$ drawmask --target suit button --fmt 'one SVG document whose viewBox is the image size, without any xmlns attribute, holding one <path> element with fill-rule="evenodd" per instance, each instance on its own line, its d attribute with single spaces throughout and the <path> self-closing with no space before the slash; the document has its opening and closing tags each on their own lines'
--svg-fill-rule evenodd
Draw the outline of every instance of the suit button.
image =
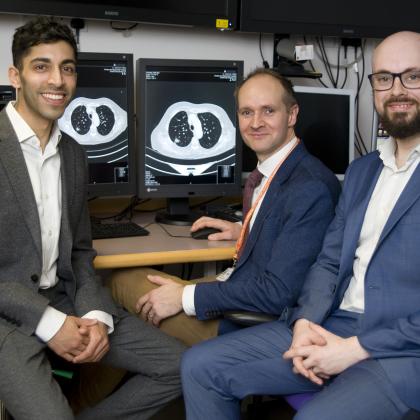
<svg viewBox="0 0 420 420">
<path fill-rule="evenodd" d="M 32 274 L 34 275 L 31 275 L 31 279 L 34 283 L 37 282 L 38 282 L 39 278 L 40 277 L 36 274 Z"/>
</svg>

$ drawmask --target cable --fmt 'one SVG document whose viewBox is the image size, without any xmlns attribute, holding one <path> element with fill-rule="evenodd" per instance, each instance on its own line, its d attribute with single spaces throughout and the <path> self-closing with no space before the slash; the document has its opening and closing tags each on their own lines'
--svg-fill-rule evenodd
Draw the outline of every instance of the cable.
<svg viewBox="0 0 420 420">
<path fill-rule="evenodd" d="M 265 59 L 263 55 L 262 48 L 262 34 L 260 31 L 259 38 L 259 47 L 260 53 L 262 60 L 263 65 L 265 68 L 269 68 L 269 64 Z"/>
<path fill-rule="evenodd" d="M 117 213 L 113 215 L 104 217 L 100 217 L 96 216 L 92 217 L 92 219 L 97 221 L 110 220 L 112 219 L 116 221 L 120 221 L 129 214 L 128 215 L 127 219 L 131 221 L 131 220 L 133 216 L 134 207 L 140 204 L 139 200 L 137 196 L 132 196 L 129 203 L 124 209 Z M 97 198 L 98 197 L 94 197 L 89 200 L 90 201 Z"/>
<path fill-rule="evenodd" d="M 340 61 L 341 47 L 341 43 L 340 43 L 338 48 L 337 59 L 337 68 L 335 82 L 335 86 L 337 89 L 338 85 L 339 78 L 340 72 Z"/>
<path fill-rule="evenodd" d="M 336 87 L 335 82 L 334 75 L 333 77 L 332 69 L 326 50 L 323 37 L 321 37 L 320 42 L 324 59 L 324 62 L 328 71 L 329 76 L 330 80 L 334 87 Z"/>
<path fill-rule="evenodd" d="M 327 75 L 332 85 L 335 87 L 334 82 L 334 76 L 333 78 L 331 67 L 327 56 L 326 53 L 322 38 L 321 39 L 317 37 L 316 38 L 316 42 L 319 49 L 321 53 L 322 58 L 321 58 L 323 63 L 326 70 Z"/>
<path fill-rule="evenodd" d="M 344 68 L 344 79 L 342 84 L 340 88 L 343 89 L 347 81 L 348 75 L 348 68 L 346 65 Z M 344 48 L 344 58 L 347 63 L 347 45 L 345 45 Z"/>
<path fill-rule="evenodd" d="M 327 84 L 324 83 L 321 78 L 318 78 L 317 80 L 323 87 L 328 88 Z M 309 63 L 311 67 L 311 68 L 314 72 L 318 72 L 317 71 L 314 66 L 312 62 L 312 60 L 310 60 Z"/>
<path fill-rule="evenodd" d="M 109 21 L 111 29 L 115 30 L 116 31 L 128 31 L 133 29 L 138 26 L 138 23 L 134 23 L 128 26 L 123 27 L 121 26 L 119 27 L 115 26 L 115 22 L 113 21 Z"/>
<path fill-rule="evenodd" d="M 364 75 L 365 71 L 365 65 L 364 50 L 362 44 L 361 46 L 362 68 L 362 74 L 360 79 L 358 68 L 356 72 L 357 80 L 357 90 L 355 100 L 355 137 L 358 143 L 361 153 L 359 152 L 362 155 L 367 154 L 368 152 L 367 148 L 362 135 L 360 131 L 359 122 L 360 101 L 359 100 L 360 92 L 363 82 Z M 354 55 L 356 60 L 357 54 L 357 46 L 354 46 Z"/>
</svg>

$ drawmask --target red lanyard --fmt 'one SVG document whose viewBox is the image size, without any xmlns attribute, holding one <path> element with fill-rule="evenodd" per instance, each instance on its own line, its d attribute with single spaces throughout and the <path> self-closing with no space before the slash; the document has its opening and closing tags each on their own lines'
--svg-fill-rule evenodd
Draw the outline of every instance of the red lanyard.
<svg viewBox="0 0 420 420">
<path fill-rule="evenodd" d="M 241 250 L 245 243 L 246 236 L 250 222 L 255 211 L 259 203 L 268 189 L 273 179 L 277 172 L 284 162 L 289 156 L 297 146 L 301 142 L 299 138 L 290 150 L 280 161 L 277 165 L 272 173 L 264 185 L 257 198 L 252 205 L 250 209 L 245 217 L 239 237 L 236 243 L 235 249 L 235 253 L 233 259 L 233 266 L 235 267 L 238 260 L 238 257 Z"/>
</svg>

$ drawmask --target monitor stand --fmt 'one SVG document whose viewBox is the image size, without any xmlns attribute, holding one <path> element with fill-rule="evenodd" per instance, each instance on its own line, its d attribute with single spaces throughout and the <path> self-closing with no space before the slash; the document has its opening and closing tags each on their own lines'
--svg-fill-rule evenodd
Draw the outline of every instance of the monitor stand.
<svg viewBox="0 0 420 420">
<path fill-rule="evenodd" d="M 192 212 L 189 206 L 189 202 L 188 198 L 167 198 L 167 211 L 157 212 L 155 219 L 156 222 L 159 223 L 171 225 L 186 226 L 190 226 L 201 216 L 197 213 Z"/>
</svg>

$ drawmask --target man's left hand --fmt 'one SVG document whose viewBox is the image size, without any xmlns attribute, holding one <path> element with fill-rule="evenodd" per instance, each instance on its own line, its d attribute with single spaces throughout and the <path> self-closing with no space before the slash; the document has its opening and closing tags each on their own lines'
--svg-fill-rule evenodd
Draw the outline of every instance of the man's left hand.
<svg viewBox="0 0 420 420">
<path fill-rule="evenodd" d="M 136 304 L 136 309 L 143 319 L 158 327 L 161 321 L 182 311 L 182 296 L 184 286 L 173 280 L 155 275 L 149 275 L 148 280 L 157 285 L 160 286 L 141 297 Z"/>
<path fill-rule="evenodd" d="M 349 367 L 369 357 L 369 353 L 361 346 L 356 336 L 345 338 L 340 337 L 328 331 L 319 325 L 311 323 L 310 328 L 325 339 L 326 344 L 321 346 L 317 345 L 302 346 L 290 349 L 284 355 L 285 359 L 303 358 L 303 365 L 306 369 L 311 370 L 319 379 L 315 382 L 320 385 L 323 383 L 322 378 L 326 379 L 333 375 L 337 375 Z"/>
<path fill-rule="evenodd" d="M 72 362 L 77 363 L 97 362 L 101 360 L 109 350 L 108 327 L 103 323 L 98 321 L 95 325 L 88 327 L 89 335 L 89 343 L 84 351 L 74 358 Z"/>
</svg>

